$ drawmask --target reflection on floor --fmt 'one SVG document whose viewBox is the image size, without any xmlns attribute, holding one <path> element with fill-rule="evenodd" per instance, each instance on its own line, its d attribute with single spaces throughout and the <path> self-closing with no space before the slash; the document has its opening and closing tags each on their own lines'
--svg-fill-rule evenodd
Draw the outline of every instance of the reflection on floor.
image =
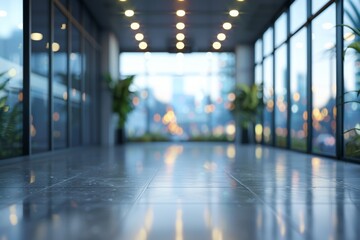
<svg viewBox="0 0 360 240">
<path fill-rule="evenodd" d="M 235 146 L 231 144 L 201 143 L 170 144 L 133 144 L 112 149 L 89 149 L 68 153 L 58 153 L 51 157 L 44 157 L 32 160 L 0 165 L 0 240 L 35 239 L 62 239 L 102 239 L 106 240 L 117 239 L 125 240 L 140 239 L 168 240 L 205 239 L 219 240 L 248 239 L 360 239 L 360 165 L 276 149 L 259 146 Z"/>
</svg>

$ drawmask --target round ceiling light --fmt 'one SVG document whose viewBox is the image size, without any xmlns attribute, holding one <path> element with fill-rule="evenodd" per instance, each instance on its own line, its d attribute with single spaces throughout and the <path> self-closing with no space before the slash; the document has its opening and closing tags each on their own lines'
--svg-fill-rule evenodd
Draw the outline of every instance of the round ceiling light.
<svg viewBox="0 0 360 240">
<path fill-rule="evenodd" d="M 133 22 L 133 24 L 132 22 L 130 26 L 132 30 L 138 30 L 140 28 L 140 24 L 136 22 Z"/>
<path fill-rule="evenodd" d="M 184 49 L 185 45 L 183 42 L 178 42 L 177 41 L 176 48 L 180 50 Z"/>
<path fill-rule="evenodd" d="M 220 33 L 217 35 L 217 39 L 220 41 L 224 41 L 226 39 L 226 35 L 224 33 Z"/>
<path fill-rule="evenodd" d="M 234 9 L 229 11 L 229 15 L 232 17 L 237 17 L 239 15 L 239 11 Z"/>
<path fill-rule="evenodd" d="M 176 35 L 176 39 L 179 41 L 183 41 L 185 39 L 185 35 L 183 33 L 179 33 Z"/>
<path fill-rule="evenodd" d="M 223 24 L 223 28 L 226 30 L 230 30 L 232 28 L 232 24 L 228 22 L 226 22 Z"/>
<path fill-rule="evenodd" d="M 145 50 L 147 47 L 148 46 L 146 42 L 140 42 L 139 45 L 139 47 L 141 50 Z"/>
<path fill-rule="evenodd" d="M 127 10 L 124 12 L 125 16 L 130 17 L 134 16 L 135 12 L 132 10 Z"/>
<path fill-rule="evenodd" d="M 142 33 L 138 33 L 135 35 L 135 39 L 138 41 L 142 41 L 144 39 L 144 35 Z"/>
<path fill-rule="evenodd" d="M 221 43 L 219 42 L 214 42 L 213 45 L 212 45 L 215 50 L 219 50 L 221 47 Z"/>
<path fill-rule="evenodd" d="M 177 16 L 182 17 L 186 15 L 186 12 L 183 10 L 177 10 L 176 13 Z"/>
<path fill-rule="evenodd" d="M 176 24 L 176 28 L 180 30 L 183 30 L 185 28 L 185 24 L 181 22 L 180 22 Z"/>
</svg>

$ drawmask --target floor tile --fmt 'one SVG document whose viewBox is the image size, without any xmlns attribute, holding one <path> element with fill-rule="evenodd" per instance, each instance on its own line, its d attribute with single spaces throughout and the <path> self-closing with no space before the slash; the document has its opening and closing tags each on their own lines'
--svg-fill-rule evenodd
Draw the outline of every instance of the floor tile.
<svg viewBox="0 0 360 240">
<path fill-rule="evenodd" d="M 292 225 L 283 218 L 275 215 L 271 208 L 261 204 L 248 204 L 244 205 L 238 204 L 142 204 L 136 204 L 127 215 L 125 223 L 120 239 L 146 239 L 150 240 L 167 239 L 186 239 L 190 240 L 205 239 L 220 239 L 233 240 L 242 239 L 246 240 L 287 239 L 301 239 L 301 235 L 296 230 L 292 228 Z"/>
</svg>

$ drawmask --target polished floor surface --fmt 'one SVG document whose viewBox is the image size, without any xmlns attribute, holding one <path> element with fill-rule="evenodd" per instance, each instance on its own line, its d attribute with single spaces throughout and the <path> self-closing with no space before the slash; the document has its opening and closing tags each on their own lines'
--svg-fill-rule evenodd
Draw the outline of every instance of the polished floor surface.
<svg viewBox="0 0 360 240">
<path fill-rule="evenodd" d="M 36 239 L 57 240 L 69 239 L 140 240 L 186 240 L 191 239 L 198 240 L 315 239 L 360 239 L 360 165 L 282 150 L 260 146 L 235 146 L 231 144 L 203 143 L 179 143 L 157 144 L 129 144 L 125 146 L 110 149 L 98 148 L 56 153 L 52 156 L 37 157 L 29 160 L 0 162 L 0 240 Z"/>
</svg>

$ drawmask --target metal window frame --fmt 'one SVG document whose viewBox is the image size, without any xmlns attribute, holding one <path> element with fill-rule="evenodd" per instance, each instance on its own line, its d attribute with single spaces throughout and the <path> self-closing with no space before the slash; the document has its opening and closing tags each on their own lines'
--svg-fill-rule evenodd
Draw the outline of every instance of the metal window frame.
<svg viewBox="0 0 360 240">
<path fill-rule="evenodd" d="M 33 1 L 29 0 L 23 0 L 22 3 L 23 7 L 23 11 L 22 15 L 23 19 L 23 51 L 22 55 L 23 59 L 23 87 L 22 92 L 23 96 L 22 121 L 22 155 L 25 156 L 32 155 L 31 122 L 31 50 L 32 14 Z M 81 51 L 84 52 L 84 47 L 85 41 L 88 41 L 91 46 L 94 50 L 94 61 L 98 61 L 100 46 L 98 42 L 87 32 L 84 26 L 80 23 L 71 15 L 70 11 L 65 8 L 59 0 L 49 0 L 48 3 L 49 24 L 48 28 L 49 34 L 49 41 L 50 43 L 54 42 L 55 7 L 57 7 L 64 15 L 67 19 L 67 23 L 70 28 L 67 32 L 68 49 L 67 68 L 67 85 L 68 98 L 67 109 L 68 113 L 67 128 L 68 133 L 66 146 L 68 148 L 72 147 L 71 140 L 71 110 L 69 111 L 71 101 L 71 96 L 70 92 L 71 88 L 69 53 L 71 50 L 71 24 L 75 25 L 78 29 L 81 35 Z M 47 153 L 55 150 L 53 134 L 54 126 L 53 118 L 54 106 L 53 88 L 54 72 L 54 54 L 50 45 L 47 53 L 49 58 L 48 85 L 48 112 L 47 117 L 49 122 L 48 125 L 48 144 Z M 81 137 L 85 120 L 84 113 L 84 103 L 82 100 L 81 105 Z M 84 81 L 84 70 L 83 66 L 84 62 L 82 59 L 82 78 L 81 93 L 83 93 L 85 88 Z M 90 86 L 97 86 L 97 82 L 96 79 L 100 76 L 97 76 L 92 79 L 95 82 Z M 80 145 L 83 145 L 83 136 L 80 139 Z M 91 111 L 95 114 L 95 109 Z M 96 104 L 97 108 L 101 106 Z M 68 0 L 66 4 L 70 4 Z"/>
<path fill-rule="evenodd" d="M 338 26 L 336 29 L 336 105 L 341 107 L 337 107 L 336 122 L 336 155 L 338 159 L 345 157 L 344 144 L 344 134 L 343 136 L 344 128 L 344 108 L 340 106 L 344 101 L 344 63 L 342 58 L 344 46 L 343 37 L 343 27 L 338 25 L 344 24 L 344 0 L 337 0 L 336 3 L 336 25 Z"/>
<path fill-rule="evenodd" d="M 31 155 L 31 136 L 30 132 L 31 120 L 30 118 L 31 114 L 31 97 L 30 93 L 31 89 L 30 89 L 31 59 L 31 19 L 32 21 L 31 14 L 31 0 L 23 0 L 23 91 L 22 89 L 23 98 L 22 105 L 23 103 L 22 121 L 23 128 L 22 130 L 23 134 L 22 145 L 22 155 Z"/>
</svg>

